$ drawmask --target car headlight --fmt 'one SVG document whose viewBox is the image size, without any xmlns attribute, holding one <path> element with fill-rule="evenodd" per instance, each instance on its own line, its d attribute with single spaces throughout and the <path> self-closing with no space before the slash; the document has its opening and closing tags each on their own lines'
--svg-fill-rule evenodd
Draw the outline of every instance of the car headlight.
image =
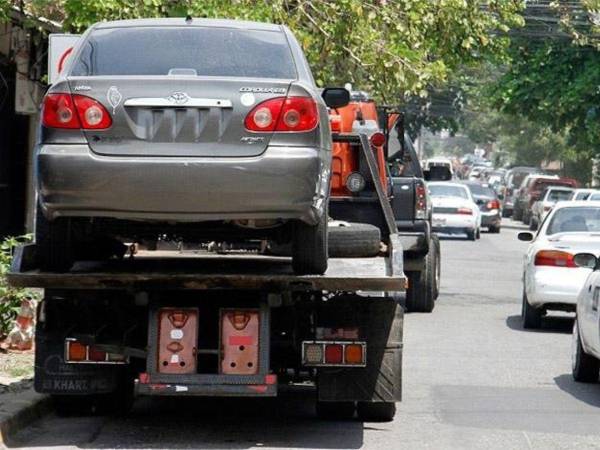
<svg viewBox="0 0 600 450">
<path fill-rule="evenodd" d="M 356 193 L 362 191 L 366 185 L 366 181 L 364 177 L 358 172 L 353 172 L 347 177 L 346 184 L 347 189 L 352 193 Z"/>
</svg>

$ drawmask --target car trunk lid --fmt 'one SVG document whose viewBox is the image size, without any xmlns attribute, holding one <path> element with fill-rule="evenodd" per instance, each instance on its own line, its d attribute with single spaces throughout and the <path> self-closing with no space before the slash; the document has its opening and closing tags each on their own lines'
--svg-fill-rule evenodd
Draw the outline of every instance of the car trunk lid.
<svg viewBox="0 0 600 450">
<path fill-rule="evenodd" d="M 275 79 L 268 80 L 228 78 L 172 76 L 134 77 L 113 76 L 71 77 L 69 81 L 71 92 L 92 97 L 103 104 L 112 117 L 114 124 L 107 130 L 86 130 L 84 133 L 92 150 L 97 154 L 111 156 L 214 157 L 256 156 L 264 152 L 272 136 L 272 132 L 250 132 L 245 129 L 244 120 L 248 113 L 258 104 L 268 99 L 287 95 L 290 81 Z"/>
</svg>

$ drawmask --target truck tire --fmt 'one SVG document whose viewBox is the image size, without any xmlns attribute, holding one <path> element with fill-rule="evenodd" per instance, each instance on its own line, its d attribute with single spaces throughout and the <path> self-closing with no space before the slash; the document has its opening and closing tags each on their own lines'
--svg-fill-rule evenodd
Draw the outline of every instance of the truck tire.
<svg viewBox="0 0 600 450">
<path fill-rule="evenodd" d="M 380 252 L 381 238 L 381 233 L 379 228 L 370 224 L 352 223 L 347 226 L 329 226 L 328 230 L 329 248 L 329 255 L 332 257 L 352 258 L 353 257 L 370 257 L 375 256 Z"/>
<path fill-rule="evenodd" d="M 523 328 L 528 329 L 540 329 L 542 322 L 543 311 L 539 308 L 535 308 L 529 304 L 525 291 L 524 290 L 522 298 L 522 318 Z"/>
<path fill-rule="evenodd" d="M 322 274 L 327 270 L 328 264 L 328 215 L 327 208 L 324 208 L 323 214 L 318 224 L 314 225 L 309 225 L 301 221 L 296 221 L 294 225 L 292 243 L 292 263 L 293 269 L 296 274 Z"/>
<path fill-rule="evenodd" d="M 434 275 L 434 289 L 433 294 L 435 301 L 439 296 L 440 292 L 441 278 L 441 249 L 439 237 L 438 235 L 434 234 L 431 239 L 432 243 L 432 247 L 435 251 L 435 255 L 434 262 L 435 260 Z"/>
<path fill-rule="evenodd" d="M 368 422 L 388 422 L 393 420 L 396 413 L 396 405 L 392 402 L 358 402 L 357 407 L 357 415 L 360 420 Z"/>
<path fill-rule="evenodd" d="M 73 238 L 71 232 L 71 222 L 69 218 L 60 218 L 50 221 L 45 217 L 39 204 L 36 209 L 35 237 L 37 256 L 40 267 L 48 271 L 59 272 L 67 271 L 71 267 L 74 262 L 74 251 Z"/>
<path fill-rule="evenodd" d="M 572 375 L 574 380 L 578 382 L 592 383 L 598 381 L 600 369 L 599 360 L 591 355 L 587 354 L 583 348 L 580 335 L 579 333 L 577 320 L 575 320 L 572 336 Z"/>
<path fill-rule="evenodd" d="M 133 404 L 133 386 L 131 386 L 131 390 L 127 392 L 123 390 L 108 394 L 80 395 L 51 395 L 52 403 L 57 415 L 66 417 L 71 416 L 108 415 L 123 415 L 130 411 Z"/>
<path fill-rule="evenodd" d="M 348 401 L 331 402 L 321 401 L 317 401 L 316 408 L 317 416 L 322 419 L 331 420 L 349 420 L 354 417 L 355 409 L 355 403 Z"/>
<path fill-rule="evenodd" d="M 409 280 L 409 287 L 406 293 L 406 309 L 410 312 L 416 312 L 429 313 L 433 311 L 435 304 L 435 272 L 434 261 L 435 257 L 434 252 L 430 251 L 425 257 L 425 267 L 420 271 L 407 273 Z"/>
</svg>

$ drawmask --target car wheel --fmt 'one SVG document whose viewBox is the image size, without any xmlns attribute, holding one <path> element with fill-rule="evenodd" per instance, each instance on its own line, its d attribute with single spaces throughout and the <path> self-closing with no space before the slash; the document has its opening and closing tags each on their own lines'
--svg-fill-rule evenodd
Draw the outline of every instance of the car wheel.
<svg viewBox="0 0 600 450">
<path fill-rule="evenodd" d="M 493 233 L 495 234 L 500 233 L 501 227 L 496 225 L 494 226 L 492 226 L 488 227 L 488 229 L 489 233 Z"/>
<path fill-rule="evenodd" d="M 519 208 L 515 206 L 513 212 L 513 217 L 512 215 L 513 220 L 518 221 L 520 221 L 522 218 L 523 217 L 522 212 Z"/>
<path fill-rule="evenodd" d="M 522 300 L 522 312 L 521 312 L 523 327 L 526 329 L 539 329 L 541 326 L 543 312 L 540 308 L 535 308 L 529 304 L 525 291 L 524 290 Z"/>
<path fill-rule="evenodd" d="M 432 246 L 435 250 L 435 257 L 434 261 L 435 263 L 434 290 L 433 294 L 435 300 L 439 297 L 441 282 L 441 250 L 440 241 L 438 236 L 434 234 L 431 239 Z"/>
<path fill-rule="evenodd" d="M 409 286 L 406 292 L 406 310 L 409 312 L 416 312 L 429 313 L 433 311 L 435 304 L 435 269 L 434 265 L 435 257 L 435 252 L 429 251 L 425 258 L 423 270 L 416 272 L 408 272 L 407 275 L 409 279 Z"/>
<path fill-rule="evenodd" d="M 476 238 L 477 240 L 481 238 L 481 228 L 477 228 L 476 234 Z"/>
<path fill-rule="evenodd" d="M 575 319 L 572 336 L 572 375 L 575 381 L 580 382 L 585 382 L 589 383 L 598 381 L 600 365 L 599 364 L 599 360 L 591 355 L 587 354 L 583 348 L 581 341 L 581 337 L 579 333 L 577 320 Z"/>
<path fill-rule="evenodd" d="M 537 230 L 539 225 L 538 226 L 538 221 L 534 218 L 532 217 L 530 221 L 529 228 L 529 230 L 534 231 L 536 231 Z"/>
<path fill-rule="evenodd" d="M 355 409 L 355 402 L 327 402 L 317 401 L 316 408 L 317 416 L 323 419 L 334 420 L 349 420 L 354 417 Z"/>
<path fill-rule="evenodd" d="M 466 230 L 467 238 L 467 239 L 471 241 L 475 241 L 476 239 L 476 234 L 475 230 Z"/>
<path fill-rule="evenodd" d="M 511 211 L 506 209 L 503 209 L 502 212 L 502 216 L 503 218 L 507 218 L 511 216 Z"/>
<path fill-rule="evenodd" d="M 368 422 L 388 422 L 393 420 L 396 413 L 396 405 L 392 402 L 358 402 L 357 407 L 357 415 L 360 420 Z"/>
<path fill-rule="evenodd" d="M 301 221 L 297 221 L 294 225 L 292 247 L 292 264 L 294 272 L 298 274 L 322 274 L 327 270 L 328 262 L 328 213 L 327 208 L 324 208 L 323 214 L 319 221 L 316 225 L 309 225 Z"/>
<path fill-rule="evenodd" d="M 379 228 L 370 224 L 352 223 L 347 226 L 328 226 L 328 235 L 329 257 L 370 257 L 375 256 L 381 251 L 381 233 Z"/>
<path fill-rule="evenodd" d="M 51 221 L 46 218 L 39 204 L 36 210 L 35 239 L 37 256 L 39 264 L 43 269 L 55 272 L 67 271 L 71 267 L 74 262 L 74 252 L 73 237 L 71 233 L 71 219 L 61 217 Z"/>
</svg>

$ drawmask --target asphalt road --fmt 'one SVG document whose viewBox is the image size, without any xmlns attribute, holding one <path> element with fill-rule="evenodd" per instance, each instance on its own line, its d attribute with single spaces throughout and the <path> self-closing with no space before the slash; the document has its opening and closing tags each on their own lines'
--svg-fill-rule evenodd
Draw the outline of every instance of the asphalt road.
<svg viewBox="0 0 600 450">
<path fill-rule="evenodd" d="M 17 436 L 17 445 L 26 448 L 220 448 L 382 449 L 509 449 L 600 448 L 600 384 L 584 385 L 573 383 L 570 373 L 570 333 L 573 320 L 567 315 L 553 315 L 545 320 L 543 330 L 536 332 L 524 331 L 520 325 L 521 260 L 526 244 L 516 241 L 516 225 L 509 222 L 500 235 L 483 234 L 481 241 L 444 240 L 442 244 L 443 258 L 442 292 L 433 314 L 409 314 L 405 321 L 404 401 L 399 404 L 399 411 L 393 423 L 325 422 L 315 418 L 311 392 L 291 394 L 278 399 L 254 401 L 185 399 L 181 400 L 139 399 L 130 415 L 124 418 L 89 417 L 61 418 L 51 415 L 31 425 Z"/>
</svg>

